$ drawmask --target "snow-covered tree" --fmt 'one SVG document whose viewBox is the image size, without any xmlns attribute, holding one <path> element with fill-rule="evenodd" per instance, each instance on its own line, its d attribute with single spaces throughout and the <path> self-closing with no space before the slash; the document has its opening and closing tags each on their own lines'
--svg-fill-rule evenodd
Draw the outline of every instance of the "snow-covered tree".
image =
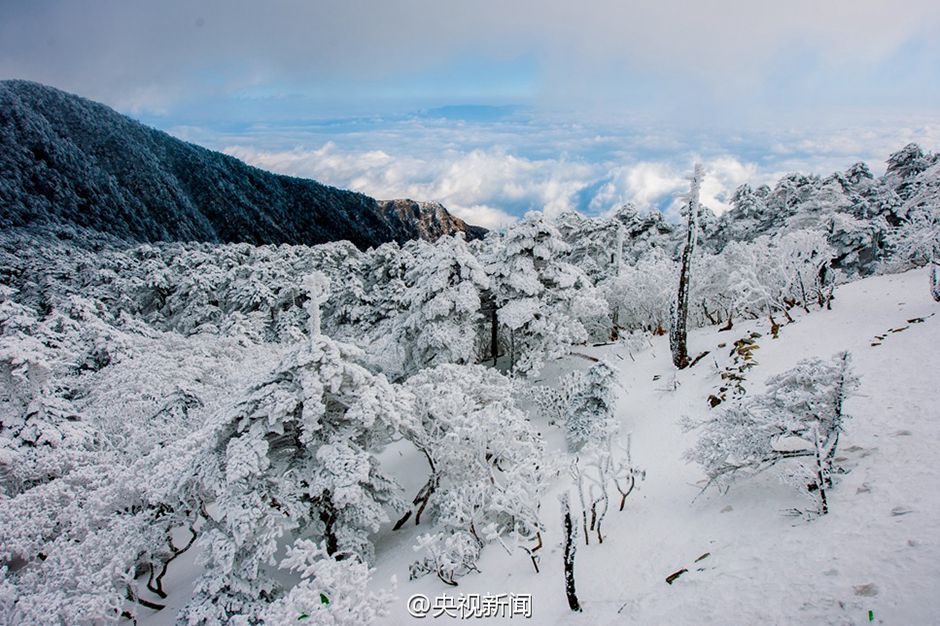
<svg viewBox="0 0 940 626">
<path fill-rule="evenodd" d="M 674 248 L 673 240 L 676 234 L 676 228 L 665 219 L 659 210 L 640 211 L 632 204 L 628 203 L 618 208 L 611 217 L 624 226 L 624 238 L 622 246 L 622 262 L 627 263 L 635 263 L 654 249 L 665 250 L 670 256 Z"/>
<path fill-rule="evenodd" d="M 413 371 L 445 363 L 469 364 L 475 361 L 478 353 L 478 325 L 481 319 L 481 292 L 489 288 L 489 280 L 482 265 L 468 249 L 462 233 L 452 237 L 442 237 L 422 255 L 408 272 L 407 281 L 411 286 L 407 292 L 411 307 L 403 321 L 403 340 L 408 356 L 409 369 Z"/>
<path fill-rule="evenodd" d="M 911 211 L 898 227 L 889 234 L 889 241 L 894 253 L 894 260 L 902 265 L 929 266 L 929 282 L 930 292 L 934 300 L 940 302 L 940 204 Z"/>
<path fill-rule="evenodd" d="M 774 241 L 776 264 L 781 267 L 780 271 L 784 276 L 784 290 L 788 299 L 784 301 L 785 307 L 791 303 L 800 303 L 807 311 L 811 302 L 816 302 L 821 306 L 828 301 L 833 286 L 829 269 L 834 257 L 834 251 L 823 232 L 811 230 L 800 230 L 785 233 Z"/>
<path fill-rule="evenodd" d="M 619 220 L 601 217 L 588 217 L 572 210 L 562 213 L 554 218 L 554 223 L 563 239 L 570 247 L 568 254 L 568 261 L 583 270 L 595 284 L 616 275 L 622 261 L 622 251 L 626 228 Z"/>
<path fill-rule="evenodd" d="M 917 177 L 931 165 L 933 156 L 924 152 L 920 146 L 911 142 L 901 149 L 891 154 L 888 159 L 885 180 L 894 190 L 902 200 L 907 200 L 917 192 Z"/>
<path fill-rule="evenodd" d="M 523 549 L 535 542 L 540 531 L 539 502 L 544 486 L 541 438 L 512 400 L 512 382 L 494 370 L 474 365 L 463 366 L 449 364 L 422 371 L 408 380 L 407 387 L 415 396 L 416 420 L 405 427 L 405 435 L 428 461 L 429 479 L 415 497 L 412 510 L 396 524 L 397 529 L 413 518 L 416 524 L 426 515 L 433 525 L 431 531 L 420 538 L 417 549 L 424 551 L 424 557 L 412 566 L 412 577 L 434 572 L 446 584 L 456 584 L 456 579 L 476 569 L 480 553 L 487 542 L 496 541 L 510 552 L 516 547 Z"/>
<path fill-rule="evenodd" d="M 833 483 L 834 461 L 844 421 L 849 417 L 844 411 L 844 400 L 858 387 L 858 380 L 851 371 L 849 353 L 843 352 L 826 361 L 811 359 L 800 361 L 796 367 L 766 381 L 767 392 L 724 407 L 702 425 L 699 442 L 685 453 L 687 460 L 701 464 L 711 485 L 727 485 L 730 481 L 753 475 L 786 460 L 803 459 L 808 461 L 798 465 L 794 476 L 802 484 L 807 484 L 817 500 L 817 513 L 828 513 L 828 492 Z"/>
<path fill-rule="evenodd" d="M 373 571 L 364 563 L 355 559 L 340 559 L 329 554 L 324 546 L 307 539 L 301 539 L 288 548 L 286 557 L 279 564 L 281 568 L 290 570 L 299 574 L 302 580 L 290 589 L 287 595 L 275 601 L 265 609 L 262 620 L 264 624 L 281 625 L 307 622 L 321 626 L 365 626 L 388 614 L 393 600 L 392 594 L 388 590 L 371 591 L 368 586 Z"/>
<path fill-rule="evenodd" d="M 659 248 L 653 248 L 633 265 L 626 265 L 621 268 L 619 274 L 602 285 L 603 292 L 613 313 L 613 320 L 617 327 L 632 330 L 642 329 L 652 332 L 663 331 L 668 324 L 670 307 L 675 296 L 674 287 L 678 280 L 678 264 L 670 258 Z"/>
<path fill-rule="evenodd" d="M 498 320 L 509 336 L 509 351 L 513 357 L 513 368 L 521 373 L 535 374 L 540 370 L 545 360 L 562 356 L 574 345 L 586 341 L 588 337 L 582 318 L 605 308 L 585 273 L 563 259 L 570 248 L 562 239 L 557 229 L 545 220 L 541 213 L 530 212 L 519 222 L 511 227 L 490 252 L 489 271 L 498 310 Z"/>
<path fill-rule="evenodd" d="M 183 613 L 189 624 L 222 624 L 237 619 L 251 624 L 259 621 L 268 604 L 282 595 L 278 584 L 267 570 L 274 566 L 278 545 L 293 535 L 323 543 L 329 556 L 370 560 L 372 552 L 369 534 L 388 518 L 385 506 L 396 509 L 400 506 L 394 481 L 382 473 L 373 454 L 394 435 L 410 411 L 410 397 L 357 364 L 363 353 L 317 333 L 316 316 L 311 303 L 310 338 L 286 355 L 278 367 L 247 391 L 232 407 L 214 420 L 200 436 L 205 442 L 194 460 L 197 487 L 218 509 L 207 518 L 201 539 L 206 573 L 197 581 L 195 595 Z M 320 277 L 304 281 L 311 290 L 310 303 L 320 302 L 326 281 Z"/>
</svg>

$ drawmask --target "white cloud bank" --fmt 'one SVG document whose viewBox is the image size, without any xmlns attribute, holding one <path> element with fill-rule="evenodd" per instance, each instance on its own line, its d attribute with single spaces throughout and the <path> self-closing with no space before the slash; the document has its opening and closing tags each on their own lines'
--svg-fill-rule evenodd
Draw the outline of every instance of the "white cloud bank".
<svg viewBox="0 0 940 626">
<path fill-rule="evenodd" d="M 402 198 L 440 202 L 466 221 L 492 229 L 507 225 L 529 210 L 542 210 L 551 215 L 574 208 L 590 214 L 604 214 L 630 201 L 642 209 L 660 209 L 671 219 L 678 218 L 679 198 L 688 188 L 688 176 L 695 162 L 704 163 L 707 175 L 702 187 L 702 201 L 719 214 L 728 210 L 734 190 L 741 184 L 772 184 L 788 171 L 828 175 L 863 159 L 878 173 L 888 155 L 912 140 L 931 150 L 940 149 L 940 120 L 909 120 L 862 127 L 808 128 L 802 130 L 682 136 L 664 127 L 611 126 L 543 118 L 534 113 L 496 122 L 452 122 L 417 119 L 371 120 L 367 129 L 357 122 L 280 128 L 267 125 L 223 136 L 193 128 L 177 129 L 176 134 L 200 143 L 207 143 L 249 163 L 271 171 L 309 178 L 383 199 Z"/>
<path fill-rule="evenodd" d="M 230 146 L 223 151 L 253 165 L 276 172 L 315 179 L 324 183 L 361 192 L 380 199 L 407 198 L 440 202 L 455 214 L 469 222 L 489 228 L 499 228 L 514 221 L 515 217 L 506 207 L 514 207 L 516 213 L 528 209 L 543 210 L 550 214 L 576 208 L 575 195 L 595 176 L 595 167 L 556 160 L 535 160 L 519 157 L 499 149 L 460 151 L 448 150 L 437 157 L 424 159 L 406 156 L 393 156 L 382 150 L 359 152 L 343 151 L 333 142 L 328 142 L 319 148 L 310 150 L 265 151 L 243 146 Z"/>
<path fill-rule="evenodd" d="M 541 210 L 553 216 L 565 210 L 584 209 L 593 214 L 605 213 L 631 201 L 642 209 L 652 210 L 668 203 L 667 217 L 678 216 L 678 196 L 688 188 L 688 172 L 680 166 L 662 162 L 643 162 L 611 169 L 605 164 L 578 163 L 552 159 L 533 160 L 517 156 L 502 150 L 448 151 L 434 159 L 394 156 L 382 150 L 359 152 L 343 151 L 332 141 L 311 150 L 265 151 L 243 146 L 230 146 L 223 151 L 251 164 L 274 172 L 310 178 L 338 187 L 351 189 L 380 199 L 407 198 L 440 202 L 455 214 L 471 223 L 490 228 L 499 228 L 512 223 L 524 210 Z M 730 197 L 736 187 L 745 182 L 771 182 L 774 174 L 759 172 L 757 165 L 742 162 L 733 156 L 725 155 L 703 160 L 708 174 L 702 189 L 703 202 L 719 214 L 729 209 Z M 598 189 L 586 199 L 582 193 L 593 188 Z"/>
</svg>

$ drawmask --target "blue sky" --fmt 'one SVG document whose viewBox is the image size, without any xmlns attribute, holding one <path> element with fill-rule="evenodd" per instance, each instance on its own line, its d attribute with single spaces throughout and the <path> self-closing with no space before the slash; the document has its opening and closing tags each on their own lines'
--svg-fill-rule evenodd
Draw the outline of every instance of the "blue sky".
<svg viewBox="0 0 940 626">
<path fill-rule="evenodd" d="M 705 198 L 720 211 L 736 184 L 767 182 L 790 170 L 828 172 L 864 158 L 877 170 L 889 152 L 912 140 L 936 151 L 940 141 L 940 3 L 909 0 L 898 6 L 875 0 L 773 3 L 743 0 L 637 2 L 629 0 L 445 2 L 425 0 L 207 1 L 203 2 L 119 0 L 0 2 L 0 78 L 30 78 L 102 101 L 149 124 L 276 171 L 310 177 L 384 198 L 405 196 L 440 201 L 465 218 L 489 226 L 504 224 L 528 209 L 604 211 L 625 201 L 669 211 L 693 160 L 702 159 L 710 171 Z"/>
</svg>

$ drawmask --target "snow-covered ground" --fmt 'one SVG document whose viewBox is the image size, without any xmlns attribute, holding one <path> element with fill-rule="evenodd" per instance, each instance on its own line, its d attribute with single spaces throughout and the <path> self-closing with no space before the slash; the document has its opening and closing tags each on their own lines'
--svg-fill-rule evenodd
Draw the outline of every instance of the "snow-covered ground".
<svg viewBox="0 0 940 626">
<path fill-rule="evenodd" d="M 935 624 L 940 618 L 940 442 L 940 305 L 930 299 L 925 269 L 875 277 L 838 287 L 832 309 L 801 314 L 773 340 L 767 320 L 737 323 L 729 332 L 707 327 L 690 333 L 690 354 L 709 353 L 692 368 L 677 373 L 671 362 L 667 337 L 654 337 L 650 346 L 631 354 L 626 343 L 575 349 L 575 354 L 546 368 L 543 378 L 549 382 L 565 371 L 589 366 L 594 358 L 606 359 L 620 374 L 619 418 L 631 437 L 633 462 L 647 473 L 620 513 L 614 506 L 605 521 L 605 543 L 578 546 L 574 571 L 583 613 L 572 613 L 567 606 L 562 571 L 562 532 L 558 494 L 572 486 L 563 472 L 543 500 L 542 512 L 546 526 L 539 574 L 521 550 L 510 556 L 494 543 L 485 548 L 478 573 L 461 578 L 458 587 L 447 587 L 434 576 L 408 581 L 408 566 L 416 557 L 412 547 L 423 528 L 408 524 L 398 532 L 385 527 L 377 540 L 374 588 L 388 587 L 391 576 L 397 577 L 397 599 L 380 625 L 420 623 L 406 609 L 407 598 L 420 593 L 432 599 L 443 594 L 532 594 L 533 618 L 485 619 L 482 623 L 587 624 L 864 624 Z M 708 415 L 707 397 L 721 386 L 720 371 L 730 364 L 733 341 L 757 332 L 756 366 L 747 373 L 748 393 L 759 393 L 765 379 L 792 367 L 801 359 L 849 350 L 862 385 L 845 406 L 850 416 L 837 454 L 842 471 L 830 496 L 830 514 L 811 520 L 792 514 L 793 509 L 813 509 L 814 503 L 771 471 L 733 486 L 729 492 L 701 491 L 704 473 L 681 456 L 695 441 L 695 432 L 682 432 L 680 418 Z M 168 609 L 142 617 L 141 625 L 174 624 L 176 610 L 187 602 L 196 570 L 194 549 L 170 567 Z M 382 460 L 402 480 L 409 498 L 426 480 L 425 462 L 405 443 L 386 449 Z M 559 426 L 538 423 L 552 458 L 564 460 L 564 437 Z M 682 569 L 689 570 L 667 585 L 666 577 Z M 423 624 L 449 621 L 429 614 Z"/>
<path fill-rule="evenodd" d="M 416 557 L 411 548 L 420 529 L 386 530 L 378 541 L 375 587 L 387 586 L 390 576 L 398 577 L 397 601 L 381 624 L 415 623 L 405 608 L 408 597 L 420 593 L 432 599 L 443 594 L 532 594 L 533 624 L 862 624 L 932 624 L 940 620 L 940 388 L 940 306 L 929 298 L 925 270 L 870 278 L 838 288 L 832 309 L 803 314 L 772 339 L 767 320 L 739 323 L 728 333 L 710 327 L 690 333 L 690 354 L 711 351 L 693 368 L 674 374 L 666 337 L 654 338 L 650 348 L 631 355 L 624 344 L 582 349 L 544 372 L 549 380 L 560 371 L 591 364 L 584 356 L 606 358 L 620 373 L 622 387 L 619 411 L 625 433 L 632 433 L 633 461 L 648 473 L 621 513 L 613 509 L 607 518 L 605 543 L 578 546 L 575 571 L 583 613 L 575 614 L 567 608 L 562 575 L 561 523 L 557 495 L 569 485 L 563 473 L 542 504 L 546 528 L 540 574 L 521 550 L 511 557 L 494 544 L 486 548 L 478 574 L 468 575 L 453 589 L 432 576 L 407 581 L 408 564 Z M 757 366 L 746 375 L 749 393 L 759 392 L 764 380 L 808 357 L 828 358 L 840 350 L 849 350 L 862 385 L 845 406 L 850 415 L 838 454 L 843 472 L 830 496 L 830 514 L 810 521 L 789 512 L 814 506 L 804 495 L 769 471 L 726 492 L 710 491 L 701 494 L 702 470 L 683 461 L 682 454 L 696 438 L 680 429 L 681 416 L 702 417 L 709 411 L 706 398 L 717 389 L 734 340 L 758 331 Z M 556 458 L 561 457 L 563 439 L 557 426 L 538 424 Z M 509 619 L 486 619 L 484 623 L 524 623 L 519 616 Z M 668 585 L 665 577 L 685 567 L 690 570 Z M 425 478 L 419 473 L 408 487 L 416 489 Z M 425 622 L 446 621 L 427 615 Z"/>
</svg>

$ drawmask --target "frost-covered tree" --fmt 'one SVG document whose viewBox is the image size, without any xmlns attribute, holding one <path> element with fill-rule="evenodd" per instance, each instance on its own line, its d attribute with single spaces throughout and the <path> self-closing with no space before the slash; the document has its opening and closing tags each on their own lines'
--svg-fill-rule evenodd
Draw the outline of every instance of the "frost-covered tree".
<svg viewBox="0 0 940 626">
<path fill-rule="evenodd" d="M 568 261 L 582 269 L 595 284 L 616 275 L 622 261 L 622 251 L 626 229 L 622 222 L 615 219 L 600 217 L 587 217 L 573 210 L 564 212 L 554 218 L 554 223 L 563 239 L 570 247 L 568 254 Z"/>
<path fill-rule="evenodd" d="M 774 259 L 784 277 L 784 289 L 786 296 L 783 303 L 785 312 L 790 303 L 800 303 L 807 311 L 811 302 L 816 302 L 821 306 L 831 298 L 832 283 L 830 267 L 834 258 L 834 251 L 827 238 L 822 232 L 811 230 L 799 230 L 786 233 L 775 240 L 773 244 L 775 250 Z"/>
<path fill-rule="evenodd" d="M 666 255 L 661 248 L 653 248 L 633 265 L 622 266 L 618 275 L 605 282 L 602 286 L 603 293 L 613 313 L 613 319 L 616 327 L 631 330 L 646 330 L 652 332 L 663 332 L 668 323 L 670 308 L 675 296 L 674 287 L 678 280 L 678 264 Z"/>
<path fill-rule="evenodd" d="M 429 479 L 415 497 L 412 509 L 396 524 L 398 529 L 413 517 L 418 524 L 426 514 L 433 526 L 431 530 L 420 538 L 417 547 L 425 555 L 412 566 L 412 578 L 433 572 L 445 583 L 453 585 L 459 577 L 476 570 L 481 551 L 488 542 L 495 541 L 511 552 L 517 547 L 524 550 L 536 541 L 540 531 L 539 502 L 544 487 L 542 449 L 542 440 L 512 400 L 512 382 L 494 370 L 474 365 L 462 366 L 449 364 L 422 371 L 408 380 L 407 387 L 415 396 L 416 420 L 405 427 L 405 435 L 428 461 Z"/>
<path fill-rule="evenodd" d="M 188 546 L 173 544 L 173 530 L 190 526 L 195 520 L 195 511 L 157 505 L 152 498 L 153 459 L 146 457 L 128 467 L 122 466 L 119 455 L 100 451 L 97 463 L 86 463 L 53 480 L 34 486 L 10 499 L 0 509 L 0 561 L 17 564 L 7 580 L 17 591 L 11 624 L 55 623 L 76 624 L 102 623 L 136 615 L 141 606 L 159 610 L 165 566 Z"/>
<path fill-rule="evenodd" d="M 204 442 L 193 460 L 196 486 L 205 501 L 215 503 L 216 511 L 207 518 L 200 541 L 203 547 L 202 561 L 207 570 L 196 584 L 194 597 L 182 614 L 189 624 L 223 624 L 238 620 L 257 624 L 268 605 L 283 593 L 271 572 L 280 543 L 296 538 L 322 542 L 329 557 L 369 560 L 373 556 L 369 534 L 389 518 L 385 507 L 398 508 L 397 485 L 381 471 L 373 454 L 395 434 L 410 411 L 408 396 L 357 364 L 362 351 L 319 334 L 315 306 L 323 297 L 325 279 L 321 276 L 304 281 L 310 292 L 310 337 L 286 355 L 277 368 L 248 390 L 237 402 L 197 435 Z"/>
<path fill-rule="evenodd" d="M 751 185 L 745 184 L 737 188 L 731 198 L 732 209 L 719 219 L 719 232 L 717 236 L 723 246 L 731 241 L 746 241 L 754 238 L 759 235 L 771 218 L 768 214 L 768 209 L 766 203 L 770 190 L 765 186 L 755 190 Z"/>
<path fill-rule="evenodd" d="M 545 220 L 541 213 L 529 212 L 521 221 L 509 228 L 504 237 L 494 244 L 489 256 L 489 273 L 498 311 L 498 320 L 509 336 L 509 351 L 513 358 L 513 368 L 519 372 L 533 374 L 539 372 L 546 359 L 564 356 L 572 345 L 587 341 L 588 335 L 582 319 L 606 309 L 585 273 L 563 259 L 570 248 L 562 239 L 557 229 Z"/>
<path fill-rule="evenodd" d="M 933 160 L 932 156 L 924 152 L 920 146 L 914 143 L 910 143 L 901 149 L 891 154 L 888 159 L 885 177 L 885 181 L 898 195 L 903 200 L 907 200 L 916 193 L 918 188 L 917 179 L 918 175 L 924 172 L 931 165 Z"/>
<path fill-rule="evenodd" d="M 481 319 L 481 292 L 489 288 L 489 280 L 482 265 L 468 249 L 462 233 L 452 237 L 442 237 L 422 255 L 408 272 L 407 280 L 410 285 L 408 296 L 411 306 L 403 321 L 401 339 L 408 354 L 408 369 L 414 371 L 444 363 L 468 364 L 475 361 L 478 353 L 477 338 L 477 327 Z"/>
<path fill-rule="evenodd" d="M 578 451 L 588 443 L 604 441 L 615 428 L 615 403 L 614 388 L 616 384 L 616 373 L 610 365 L 602 361 L 594 365 L 585 372 L 582 383 L 572 398 L 566 412 L 565 419 L 566 440 L 570 451 Z"/>
<path fill-rule="evenodd" d="M 940 302 L 940 204 L 911 211 L 898 227 L 892 230 L 889 236 L 889 243 L 893 250 L 895 262 L 902 265 L 929 266 L 929 282 L 930 292 L 934 300 Z"/>
<path fill-rule="evenodd" d="M 698 237 L 700 212 L 700 189 L 704 174 L 704 167 L 700 164 L 696 164 L 691 180 L 690 191 L 687 197 L 687 218 L 685 242 L 681 260 L 677 293 L 675 303 L 671 312 L 670 343 L 674 365 L 681 369 L 687 367 L 690 361 L 687 346 L 687 328 L 689 312 L 689 296 L 691 285 L 691 265 L 694 255 Z"/>
<path fill-rule="evenodd" d="M 729 313 L 746 317 L 768 316 L 774 325 L 773 316 L 779 312 L 791 321 L 789 310 L 798 304 L 807 307 L 813 303 L 826 304 L 831 294 L 833 275 L 830 268 L 834 252 L 821 232 L 801 230 L 790 232 L 774 238 L 762 236 L 750 242 L 732 242 L 720 253 L 720 265 L 727 270 L 721 278 L 725 281 L 714 288 L 725 302 L 734 303 Z"/>
<path fill-rule="evenodd" d="M 659 210 L 640 211 L 632 204 L 626 204 L 616 209 L 611 218 L 624 226 L 624 238 L 622 248 L 622 262 L 627 263 L 635 263 L 653 249 L 661 249 L 671 254 L 674 248 L 673 240 L 677 233 L 676 228 L 665 219 Z"/>
<path fill-rule="evenodd" d="M 595 534 L 599 544 L 604 542 L 603 523 L 611 507 L 611 498 L 619 498 L 619 511 L 623 511 L 627 497 L 636 489 L 637 481 L 645 478 L 645 472 L 632 465 L 629 438 L 626 447 L 619 444 L 620 424 L 611 424 L 602 438 L 593 440 L 584 447 L 570 465 L 569 471 L 574 481 L 581 507 L 582 527 L 585 544 L 590 544 L 591 533 Z"/>
<path fill-rule="evenodd" d="M 802 484 L 807 484 L 816 497 L 818 514 L 826 514 L 829 508 L 828 493 L 833 483 L 834 460 L 844 421 L 849 417 L 844 411 L 844 400 L 858 387 L 858 380 L 851 370 L 849 353 L 843 352 L 828 361 L 809 359 L 800 361 L 796 367 L 766 381 L 766 393 L 726 406 L 702 424 L 698 443 L 685 453 L 687 460 L 696 462 L 704 468 L 709 485 L 727 485 L 731 481 L 756 474 L 784 461 L 795 459 L 807 461 L 798 465 L 794 477 Z"/>
<path fill-rule="evenodd" d="M 301 581 L 291 588 L 287 595 L 277 600 L 265 609 L 262 620 L 265 624 L 282 625 L 308 622 L 320 626 L 358 626 L 370 624 L 388 614 L 393 598 L 388 590 L 371 591 L 368 586 L 372 572 L 366 564 L 355 559 L 340 559 L 329 554 L 325 546 L 303 538 L 288 548 L 287 554 L 279 565 L 300 575 Z"/>
<path fill-rule="evenodd" d="M 11 496 L 31 486 L 63 475 L 78 464 L 93 460 L 95 451 L 101 448 L 100 434 L 75 401 L 74 372 L 97 371 L 109 363 L 115 333 L 108 331 L 107 326 L 88 309 L 88 302 L 79 298 L 68 298 L 54 306 L 42 320 L 33 310 L 9 299 L 12 294 L 7 287 L 5 299 L 0 300 L 0 491 Z"/>
</svg>

